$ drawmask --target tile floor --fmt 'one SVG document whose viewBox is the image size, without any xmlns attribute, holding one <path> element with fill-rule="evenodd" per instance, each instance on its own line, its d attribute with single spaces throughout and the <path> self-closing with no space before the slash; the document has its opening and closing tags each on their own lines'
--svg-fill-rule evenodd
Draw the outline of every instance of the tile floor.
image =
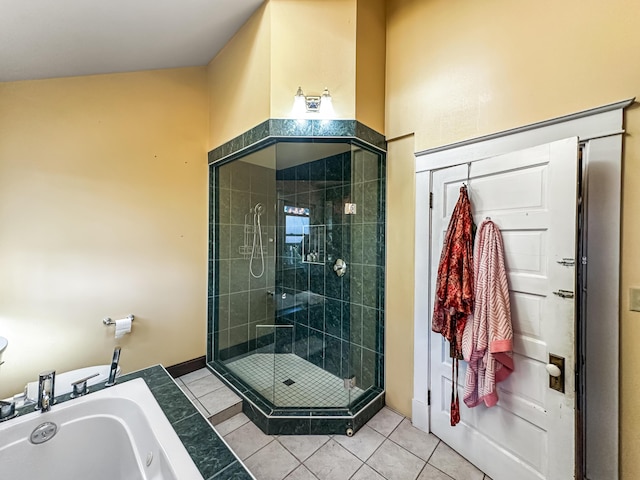
<svg viewBox="0 0 640 480">
<path fill-rule="evenodd" d="M 178 384 L 202 414 L 207 418 L 211 420 L 222 421 L 242 411 L 241 404 L 241 398 L 237 395 L 213 374 L 205 368 L 193 372 L 176 379 Z"/>
<path fill-rule="evenodd" d="M 214 427 L 258 480 L 491 480 L 487 476 L 434 436 L 412 427 L 410 420 L 385 407 L 352 437 L 339 435 L 295 436 L 270 436 L 263 433 L 242 413 L 236 414 Z M 227 409 L 231 402 L 239 398 L 205 368 L 179 378 L 178 383 L 206 417 Z"/>
</svg>

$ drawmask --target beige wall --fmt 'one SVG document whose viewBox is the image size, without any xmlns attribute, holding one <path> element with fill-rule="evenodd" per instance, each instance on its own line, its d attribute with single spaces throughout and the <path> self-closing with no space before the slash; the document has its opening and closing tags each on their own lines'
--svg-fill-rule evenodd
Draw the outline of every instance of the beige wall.
<svg viewBox="0 0 640 480">
<path fill-rule="evenodd" d="M 386 396 L 387 405 L 411 418 L 411 406 L 413 395 L 413 319 L 414 315 L 413 290 L 415 272 L 414 263 L 414 220 L 407 218 L 415 203 L 415 173 L 414 150 L 415 140 L 411 134 L 387 143 L 387 177 L 386 280 L 385 316 Z"/>
<path fill-rule="evenodd" d="M 0 83 L 0 320 L 0 334 L 10 339 L 0 374 L 0 399 L 14 393 L 46 369 L 66 370 L 93 364 L 109 363 L 114 345 L 122 345 L 121 365 L 126 372 L 156 363 L 171 365 L 205 354 L 207 261 L 207 168 L 206 164 L 207 114 L 206 67 L 194 68 L 5 83 Z M 134 332 L 116 342 L 113 327 L 102 326 L 103 317 L 117 318 L 135 313 Z"/>
<path fill-rule="evenodd" d="M 501 0 L 482 2 L 402 0 L 390 0 L 388 4 L 386 129 L 389 140 L 415 132 L 414 151 L 488 134 L 632 97 L 640 93 L 640 63 L 632 61 L 640 46 L 640 33 L 635 22 L 638 10 L 637 2 L 621 0 L 606 2 L 572 0 L 564 2 L 543 1 L 534 4 Z M 640 478 L 640 466 L 635 457 L 640 448 L 640 412 L 637 408 L 640 380 L 636 372 L 640 365 L 636 344 L 640 334 L 640 314 L 627 311 L 628 287 L 640 285 L 640 257 L 633 248 L 640 242 L 640 225 L 636 212 L 640 204 L 640 139 L 640 109 L 632 108 L 627 111 L 624 168 L 621 318 L 621 459 L 623 479 Z M 407 350 L 388 354 L 388 381 L 406 385 L 413 375 L 410 329 L 414 317 L 400 301 L 413 304 L 413 277 L 406 276 L 404 283 L 388 282 L 387 346 L 405 342 Z M 398 197 L 390 184 L 388 209 L 401 217 L 394 220 L 397 227 L 387 245 L 389 253 L 407 247 L 407 238 L 413 238 L 414 212 L 407 193 Z M 407 163 L 406 147 L 396 150 L 392 141 L 389 148 L 390 181 L 396 162 L 400 162 L 406 188 L 411 188 L 413 179 Z M 389 393 L 390 405 L 405 414 L 409 413 L 409 391 L 405 386 L 401 394 Z M 388 262 L 388 279 L 395 278 L 403 264 Z M 393 376 L 397 371 L 404 375 L 403 381 Z"/>
<path fill-rule="evenodd" d="M 300 85 L 306 95 L 320 95 L 326 86 L 330 90 L 337 119 L 353 119 L 355 113 L 356 0 L 270 0 L 272 12 L 271 118 L 290 118 L 296 88 Z"/>
<path fill-rule="evenodd" d="M 210 115 L 209 149 L 214 148 L 270 118 L 290 118 L 294 95 L 300 85 L 306 95 L 320 95 L 326 86 L 331 92 L 336 119 L 356 119 L 380 132 L 384 132 L 385 32 L 385 0 L 269 0 L 252 17 L 208 65 L 208 75 Z"/>
<path fill-rule="evenodd" d="M 248 130 L 270 117 L 271 32 L 271 5 L 267 3 L 260 8 L 211 61 L 208 66 L 207 75 L 209 102 L 209 134 L 208 151 Z M 290 95 L 292 99 L 295 92 Z"/>
<path fill-rule="evenodd" d="M 356 67 L 355 76 L 355 118 L 362 123 L 381 133 L 385 133 L 385 112 L 386 36 L 386 7 L 385 0 L 357 0 L 356 49 L 355 63 Z"/>
</svg>

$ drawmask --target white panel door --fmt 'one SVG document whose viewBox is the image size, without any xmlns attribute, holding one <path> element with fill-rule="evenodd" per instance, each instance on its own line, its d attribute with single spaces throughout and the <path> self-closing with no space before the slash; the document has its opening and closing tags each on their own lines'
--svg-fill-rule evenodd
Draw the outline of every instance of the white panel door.
<svg viewBox="0 0 640 480">
<path fill-rule="evenodd" d="M 499 403 L 491 409 L 481 405 L 469 410 L 462 401 L 466 363 L 460 361 L 459 388 L 462 421 L 455 427 L 450 426 L 451 363 L 448 346 L 439 334 L 431 333 L 431 431 L 495 480 L 524 480 L 535 479 L 566 480 L 574 478 L 575 448 L 575 419 L 574 358 L 575 342 L 574 299 L 554 295 L 559 290 L 573 291 L 575 287 L 575 267 L 558 263 L 565 259 L 576 259 L 577 138 L 572 138 L 471 163 L 468 188 L 476 225 L 489 216 L 501 230 L 504 242 L 514 333 L 514 373 L 498 385 Z M 445 232 L 462 184 L 469 176 L 467 164 L 435 171 L 432 177 L 433 202 L 432 223 L 431 281 L 434 285 Z M 545 368 L 550 353 L 565 358 L 565 394 L 549 388 L 549 376 Z"/>
</svg>

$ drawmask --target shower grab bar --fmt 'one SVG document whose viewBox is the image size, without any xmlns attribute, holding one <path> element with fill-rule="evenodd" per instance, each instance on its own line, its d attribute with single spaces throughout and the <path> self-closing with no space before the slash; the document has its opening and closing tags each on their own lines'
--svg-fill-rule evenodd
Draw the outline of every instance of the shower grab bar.
<svg viewBox="0 0 640 480">
<path fill-rule="evenodd" d="M 102 321 L 105 326 L 114 325 L 116 324 L 116 321 L 112 320 L 112 319 L 108 317 L 102 320 Z M 133 323 L 135 317 L 134 316 L 133 314 L 130 315 L 124 318 L 130 319 Z"/>
<path fill-rule="evenodd" d="M 294 325 L 285 324 L 281 325 L 268 324 L 266 325 L 257 325 L 254 327 L 259 328 L 265 328 L 269 327 L 274 328 L 280 328 L 284 327 L 289 328 L 294 328 Z"/>
</svg>

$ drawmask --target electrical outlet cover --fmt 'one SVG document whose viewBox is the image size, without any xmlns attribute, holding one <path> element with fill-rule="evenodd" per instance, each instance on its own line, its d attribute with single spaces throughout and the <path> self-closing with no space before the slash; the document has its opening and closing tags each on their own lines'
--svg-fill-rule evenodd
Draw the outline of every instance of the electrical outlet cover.
<svg viewBox="0 0 640 480">
<path fill-rule="evenodd" d="M 629 288 L 629 310 L 636 311 L 640 312 L 640 288 L 636 287 Z"/>
</svg>

